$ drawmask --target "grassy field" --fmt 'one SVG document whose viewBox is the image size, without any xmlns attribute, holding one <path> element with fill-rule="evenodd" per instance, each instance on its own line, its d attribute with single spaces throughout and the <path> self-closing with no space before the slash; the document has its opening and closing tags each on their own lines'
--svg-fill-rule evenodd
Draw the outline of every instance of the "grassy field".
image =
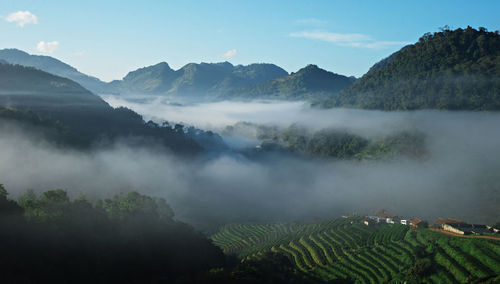
<svg viewBox="0 0 500 284">
<path fill-rule="evenodd" d="M 408 226 L 387 224 L 364 226 L 361 216 L 318 223 L 305 223 L 231 224 L 222 227 L 211 237 L 214 243 L 222 248 L 225 253 L 235 255 L 243 259 L 251 258 L 270 251 L 282 254 L 288 257 L 299 270 L 327 281 L 342 280 L 364 283 L 396 282 L 404 280 L 412 280 L 416 283 L 453 283 L 478 282 L 500 283 L 500 242 L 492 240 L 456 238 L 426 229 L 410 230 Z"/>
</svg>

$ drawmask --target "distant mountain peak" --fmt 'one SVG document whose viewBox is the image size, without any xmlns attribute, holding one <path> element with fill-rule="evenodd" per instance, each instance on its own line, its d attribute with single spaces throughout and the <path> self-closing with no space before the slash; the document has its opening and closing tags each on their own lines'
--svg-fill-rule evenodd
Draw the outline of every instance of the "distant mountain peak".
<svg viewBox="0 0 500 284">
<path fill-rule="evenodd" d="M 301 69 L 310 70 L 311 70 L 322 69 L 317 66 L 318 65 L 313 64 L 309 64 L 305 67 Z"/>
<path fill-rule="evenodd" d="M 18 49 L 14 48 L 5 48 L 7 49 L 0 50 L 0 52 L 9 53 L 9 54 L 22 55 L 28 56 L 31 54 L 28 54 L 28 53 Z"/>
<path fill-rule="evenodd" d="M 313 76 L 316 74 L 326 74 L 342 76 L 335 73 L 321 68 L 314 64 L 308 64 L 308 65 L 298 70 L 298 71 L 294 73 L 296 76 L 303 75 L 308 75 Z"/>
<path fill-rule="evenodd" d="M 164 61 L 163 61 L 153 66 L 160 66 L 165 68 L 169 68 L 170 70 L 170 67 L 168 63 Z"/>
<path fill-rule="evenodd" d="M 86 88 L 94 92 L 98 92 L 104 88 L 105 83 L 94 77 L 89 76 L 80 72 L 75 68 L 53 57 L 41 55 L 32 55 L 23 51 L 18 49 L 11 48 L 0 50 L 0 59 L 6 61 L 11 64 L 16 64 L 35 68 L 52 74 L 70 79 L 77 82 Z"/>
<path fill-rule="evenodd" d="M 217 65 L 225 67 L 233 68 L 234 66 L 234 65 L 227 61 L 223 61 L 225 62 L 214 63 Z"/>
</svg>

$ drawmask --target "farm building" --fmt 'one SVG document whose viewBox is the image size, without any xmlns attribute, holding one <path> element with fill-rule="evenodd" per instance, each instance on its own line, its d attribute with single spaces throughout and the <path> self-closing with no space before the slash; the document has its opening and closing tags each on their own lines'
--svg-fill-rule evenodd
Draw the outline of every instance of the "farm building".
<svg viewBox="0 0 500 284">
<path fill-rule="evenodd" d="M 413 218 L 415 219 L 410 219 L 409 221 L 410 226 L 414 229 L 418 229 L 420 223 L 421 225 L 422 221 L 422 220 L 418 218 Z"/>
<path fill-rule="evenodd" d="M 487 226 L 487 228 L 491 231 L 495 233 L 499 233 L 500 231 L 500 230 L 491 226 Z"/>
<path fill-rule="evenodd" d="M 383 218 L 392 218 L 396 217 L 396 215 L 392 213 L 385 210 L 386 209 L 380 209 L 382 210 L 377 210 L 375 213 L 378 217 Z"/>
<path fill-rule="evenodd" d="M 382 218 L 378 216 L 367 216 L 368 218 L 369 219 L 377 223 L 387 223 L 387 218 Z"/>
<path fill-rule="evenodd" d="M 434 223 L 439 225 L 442 226 L 444 224 L 455 224 L 466 223 L 462 221 L 457 219 L 449 218 L 439 218 L 435 220 Z"/>
<path fill-rule="evenodd" d="M 367 226 L 376 224 L 377 223 L 373 220 L 368 218 L 364 220 L 363 223 Z"/>
<path fill-rule="evenodd" d="M 441 225 L 443 230 L 463 235 L 476 234 L 490 233 L 491 232 L 486 225 L 473 224 L 461 223 L 445 223 Z"/>
</svg>

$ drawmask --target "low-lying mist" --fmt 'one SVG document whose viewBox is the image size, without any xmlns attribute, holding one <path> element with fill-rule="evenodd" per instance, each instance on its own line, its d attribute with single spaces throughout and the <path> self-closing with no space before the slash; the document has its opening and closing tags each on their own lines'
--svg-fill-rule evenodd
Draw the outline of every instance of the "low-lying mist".
<svg viewBox="0 0 500 284">
<path fill-rule="evenodd" d="M 469 222 L 492 223 L 500 220 L 500 150 L 500 113 L 419 111 L 413 112 L 384 112 L 341 109 L 315 110 L 300 102 L 252 102 L 248 103 L 224 102 L 183 106 L 164 103 L 160 100 L 133 101 L 107 96 L 106 100 L 113 106 L 126 106 L 151 119 L 186 123 L 200 128 L 218 130 L 242 120 L 258 124 L 271 124 L 285 127 L 296 122 L 313 129 L 340 128 L 367 137 L 413 128 L 426 134 L 426 146 L 429 154 L 423 159 L 414 160 L 407 158 L 369 161 L 314 159 L 271 153 L 260 159 L 249 159 L 235 152 L 225 152 L 218 155 L 194 159 L 183 159 L 158 146 L 131 147 L 124 141 L 109 148 L 83 152 L 58 148 L 45 141 L 39 136 L 8 123 L 1 123 L 0 148 L 0 180 L 14 197 L 29 188 L 39 191 L 56 188 L 67 189 L 71 196 L 82 192 L 90 196 L 107 197 L 121 191 L 137 190 L 142 193 L 166 198 L 180 219 L 202 227 L 229 222 L 264 221 L 288 221 L 335 217 L 341 214 L 355 213 L 364 214 L 382 208 L 407 217 L 419 216 L 431 220 L 436 217 L 455 217 Z"/>
</svg>

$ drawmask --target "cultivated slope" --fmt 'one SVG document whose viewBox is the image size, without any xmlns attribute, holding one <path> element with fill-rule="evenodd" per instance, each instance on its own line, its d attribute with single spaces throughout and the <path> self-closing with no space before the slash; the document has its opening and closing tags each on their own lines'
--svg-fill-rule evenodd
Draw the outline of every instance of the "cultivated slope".
<svg viewBox="0 0 500 284">
<path fill-rule="evenodd" d="M 321 223 L 297 224 L 280 223 L 262 224 L 236 224 L 223 226 L 211 239 L 228 254 L 235 254 L 242 258 L 252 258 L 270 251 L 285 255 L 302 271 L 328 281 L 335 280 L 340 281 L 345 280 L 363 283 L 385 283 L 391 280 L 403 282 L 410 279 L 418 283 L 464 283 L 470 281 L 484 281 L 495 278 L 500 281 L 500 242 L 491 240 L 454 238 L 425 229 L 415 231 L 404 225 L 394 225 L 386 224 L 366 226 L 362 223 L 362 218 L 338 219 Z"/>
</svg>

